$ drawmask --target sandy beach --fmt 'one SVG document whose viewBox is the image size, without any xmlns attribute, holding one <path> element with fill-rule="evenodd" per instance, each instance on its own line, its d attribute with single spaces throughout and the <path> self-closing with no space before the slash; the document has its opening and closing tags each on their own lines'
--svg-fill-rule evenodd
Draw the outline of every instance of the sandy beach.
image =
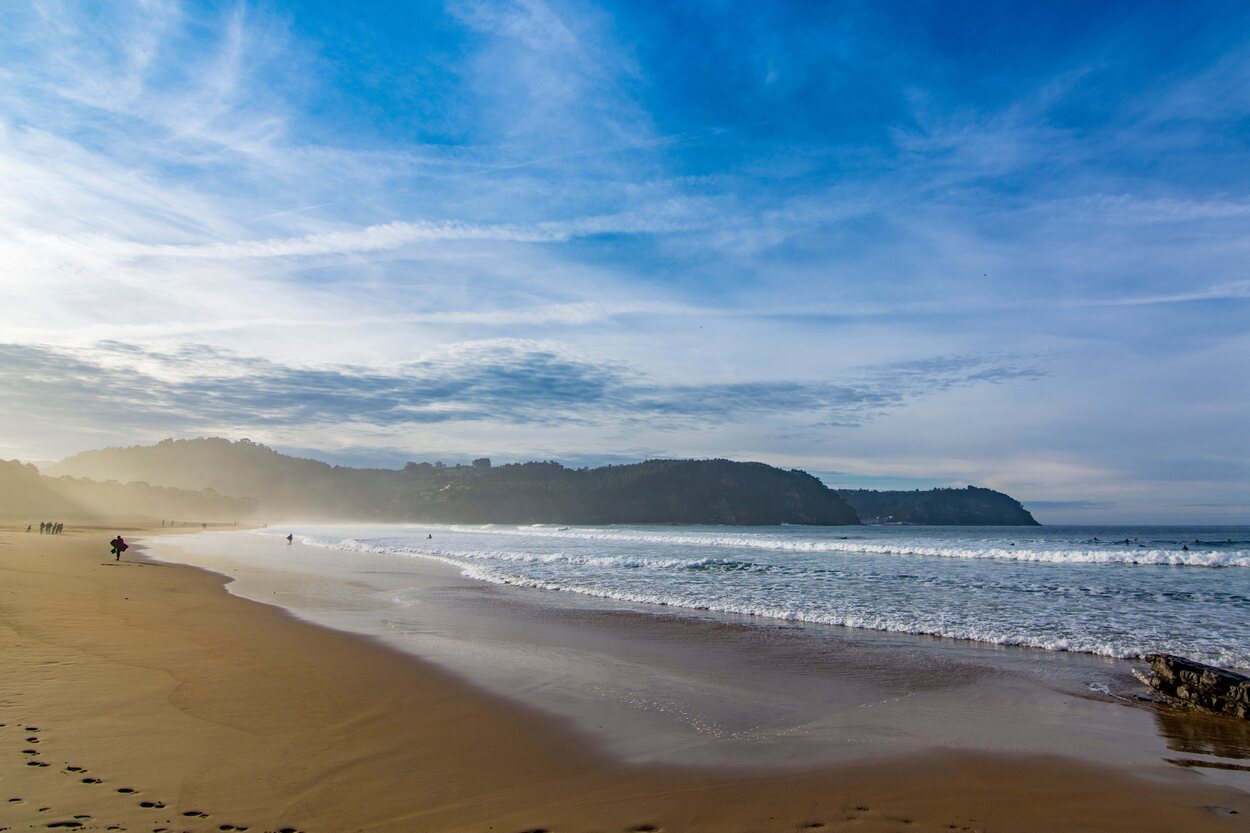
<svg viewBox="0 0 1250 833">
<path fill-rule="evenodd" d="M 445 671 L 370 640 L 306 624 L 278 609 L 229 595 L 218 574 L 148 561 L 136 546 L 118 564 L 107 553 L 107 541 L 118 532 L 134 542 L 162 532 L 138 527 L 69 528 L 60 537 L 26 533 L 24 524 L 0 530 L 0 615 L 6 657 L 0 699 L 0 829 L 340 831 L 792 831 L 806 829 L 873 831 L 1230 831 L 1246 829 L 1250 796 L 1181 766 L 1165 776 L 1137 773 L 1071 757 L 937 752 L 784 771 L 627 764 L 610 756 L 566 721 L 468 685 Z"/>
</svg>

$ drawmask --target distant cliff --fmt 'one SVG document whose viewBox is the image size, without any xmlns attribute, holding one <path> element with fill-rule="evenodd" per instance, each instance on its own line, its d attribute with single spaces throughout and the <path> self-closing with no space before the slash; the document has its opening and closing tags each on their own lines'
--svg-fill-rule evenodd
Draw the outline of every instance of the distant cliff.
<svg viewBox="0 0 1250 833">
<path fill-rule="evenodd" d="M 125 483 L 105 482 L 69 477 L 50 477 L 41 475 L 35 467 L 15 460 L 0 461 L 0 517 L 32 523 L 49 520 L 127 519 L 170 520 L 190 523 L 211 522 L 232 522 L 249 518 L 256 508 L 256 501 L 247 498 L 231 497 L 207 491 L 180 489 L 140 482 Z"/>
<path fill-rule="evenodd" d="M 155 445 L 84 452 L 56 465 L 55 472 L 99 479 L 132 480 L 255 498 L 264 516 L 337 520 L 418 521 L 477 523 L 556 523 L 579 524 L 646 523 L 765 525 L 788 523 L 826 525 L 856 524 L 856 514 L 837 493 L 806 472 L 724 460 L 661 460 L 592 469 L 570 469 L 551 462 L 492 466 L 484 458 L 467 467 L 411 462 L 401 470 L 347 468 L 284 455 L 257 443 L 216 439 L 165 440 Z"/>
<path fill-rule="evenodd" d="M 1020 503 L 1006 494 L 988 489 L 969 486 L 963 489 L 945 488 L 922 491 L 837 490 L 843 499 L 853 507 L 863 523 L 889 523 L 940 525 L 1040 525 Z"/>
</svg>

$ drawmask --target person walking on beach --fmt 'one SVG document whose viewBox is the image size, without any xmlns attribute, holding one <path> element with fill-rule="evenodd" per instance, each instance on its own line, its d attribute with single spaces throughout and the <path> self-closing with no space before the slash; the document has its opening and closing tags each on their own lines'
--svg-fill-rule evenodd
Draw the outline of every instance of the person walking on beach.
<svg viewBox="0 0 1250 833">
<path fill-rule="evenodd" d="M 293 543 L 293 534 L 288 534 L 288 536 L 285 536 L 289 546 Z"/>
<path fill-rule="evenodd" d="M 115 560 L 120 561 L 120 556 L 128 547 L 122 536 L 118 535 L 110 543 L 112 548 L 111 553 L 115 555 Z"/>
</svg>

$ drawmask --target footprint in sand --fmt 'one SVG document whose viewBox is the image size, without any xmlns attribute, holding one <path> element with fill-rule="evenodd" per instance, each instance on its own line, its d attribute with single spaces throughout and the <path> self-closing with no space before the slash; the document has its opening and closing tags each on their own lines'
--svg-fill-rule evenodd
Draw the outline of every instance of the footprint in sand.
<svg viewBox="0 0 1250 833">
<path fill-rule="evenodd" d="M 76 766 L 67 766 L 66 771 L 75 773 L 87 771 L 84 768 Z"/>
<path fill-rule="evenodd" d="M 643 824 L 630 829 L 630 833 L 654 833 L 660 830 L 658 826 L 650 824 Z"/>
<path fill-rule="evenodd" d="M 117 788 L 116 792 L 123 794 L 132 794 L 136 792 L 136 790 L 132 788 L 126 787 Z"/>
<path fill-rule="evenodd" d="M 207 818 L 208 814 L 198 810 L 189 810 L 182 813 L 183 817 L 188 817 Z"/>
<path fill-rule="evenodd" d="M 71 820 L 64 821 L 52 822 L 44 825 L 49 828 L 79 828 L 83 827 L 82 822 Z"/>
<path fill-rule="evenodd" d="M 21 753 L 28 755 L 39 755 L 38 750 L 30 749 L 24 749 Z"/>
<path fill-rule="evenodd" d="M 102 783 L 102 779 L 97 778 L 93 777 L 90 777 L 81 779 L 81 782 L 85 784 L 97 784 Z"/>
<path fill-rule="evenodd" d="M 818 821 L 812 821 L 801 826 L 806 829 L 817 829 L 825 827 L 825 823 Z"/>
<path fill-rule="evenodd" d="M 241 826 L 229 824 L 221 824 L 218 829 L 221 831 L 246 831 L 248 828 L 245 826 Z"/>
<path fill-rule="evenodd" d="M 34 760 L 27 761 L 27 766 L 44 767 L 50 766 L 47 762 Z"/>
<path fill-rule="evenodd" d="M 162 809 L 166 807 L 161 801 L 144 801 L 139 803 L 139 806 L 146 809 Z"/>
</svg>

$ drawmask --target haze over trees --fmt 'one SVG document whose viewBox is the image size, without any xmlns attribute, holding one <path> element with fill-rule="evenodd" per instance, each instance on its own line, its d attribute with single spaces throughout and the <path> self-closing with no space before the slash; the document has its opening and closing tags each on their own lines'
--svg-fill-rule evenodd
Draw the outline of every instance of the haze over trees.
<svg viewBox="0 0 1250 833">
<path fill-rule="evenodd" d="M 125 519 L 165 519 L 192 522 L 231 522 L 250 519 L 257 508 L 257 501 L 250 498 L 222 495 L 209 490 L 189 490 L 138 482 L 119 483 L 115 479 L 104 482 L 65 476 L 53 477 L 41 475 L 35 466 L 10 460 L 0 462 L 0 516 L 32 522 L 49 518 L 71 519 L 75 521 Z"/>
<path fill-rule="evenodd" d="M 209 438 L 163 441 L 154 445 L 104 449 L 77 454 L 54 467 L 55 472 L 99 479 L 137 480 L 190 490 L 211 489 L 217 493 L 254 498 L 265 518 L 484 523 L 552 523 L 575 524 L 645 523 L 759 525 L 790 523 L 826 525 L 858 524 L 861 518 L 843 495 L 806 472 L 725 460 L 659 460 L 589 469 L 571 469 L 554 462 L 531 462 L 493 466 L 486 457 L 467 465 L 447 466 L 440 463 L 410 462 L 401 469 L 358 469 L 284 455 L 258 443 Z M 982 490 L 942 490 L 932 508 L 911 511 L 911 516 L 931 515 L 933 523 L 1036 523 L 1017 503 L 1003 494 Z M 957 506 L 971 499 L 973 510 L 961 516 Z M 922 497 L 911 499 L 920 508 L 928 505 Z M 994 507 L 1012 510 L 996 516 Z M 950 521 L 963 516 L 977 520 Z"/>
<path fill-rule="evenodd" d="M 330 520 L 423 521 L 482 523 L 608 523 L 765 524 L 792 523 L 833 525 L 858 523 L 855 513 L 839 496 L 811 475 L 755 463 L 740 463 L 723 460 L 662 460 L 592 469 L 571 469 L 549 461 L 492 466 L 484 457 L 467 466 L 445 466 L 440 463 L 409 463 L 402 469 L 357 469 L 286 456 L 258 443 L 214 439 L 166 440 L 153 446 L 105 449 L 76 455 L 59 464 L 55 471 L 97 478 L 140 479 L 188 489 L 205 488 L 228 494 L 255 496 L 266 516 Z"/>
</svg>

